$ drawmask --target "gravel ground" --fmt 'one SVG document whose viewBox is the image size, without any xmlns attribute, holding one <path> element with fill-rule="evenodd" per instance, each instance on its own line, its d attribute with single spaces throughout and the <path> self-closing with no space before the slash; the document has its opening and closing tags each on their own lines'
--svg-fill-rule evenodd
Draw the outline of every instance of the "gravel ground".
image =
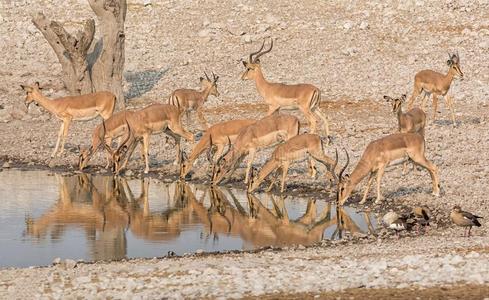
<svg viewBox="0 0 489 300">
<path fill-rule="evenodd" d="M 209 255 L 121 262 L 86 264 L 67 261 L 51 267 L 3 270 L 0 275 L 0 297 L 10 299 L 50 297 L 57 298 L 106 298 L 125 299 L 130 297 L 143 298 L 238 298 L 265 294 L 318 293 L 356 288 L 387 288 L 427 287 L 454 284 L 469 284 L 484 285 L 489 282 L 489 240 L 481 236 L 470 239 L 445 236 L 428 236 L 398 240 L 379 240 L 374 243 L 358 242 L 325 243 L 320 247 L 279 251 L 267 250 L 256 253 Z"/>
<path fill-rule="evenodd" d="M 5 270 L 0 273 L 2 294 L 19 296 L 22 292 L 56 294 L 64 284 L 65 292 L 83 296 L 98 288 L 104 293 L 124 298 L 123 292 L 136 293 L 140 287 L 146 296 L 200 297 L 205 296 L 233 296 L 335 290 L 352 287 L 400 287 L 413 285 L 428 286 L 461 282 L 487 284 L 487 228 L 477 229 L 478 237 L 470 239 L 447 237 L 461 232 L 446 224 L 450 209 L 455 203 L 488 219 L 487 178 L 489 171 L 488 99 L 489 93 L 489 1 L 355 1 L 303 1 L 299 3 L 279 0 L 242 2 L 237 1 L 154 1 L 146 7 L 142 1 L 128 1 L 126 59 L 126 88 L 130 107 L 141 107 L 153 102 L 165 101 L 172 90 L 181 87 L 197 87 L 200 74 L 206 69 L 220 75 L 219 88 L 221 97 L 209 99 L 206 108 L 209 123 L 240 117 L 261 118 L 266 110 L 253 84 L 239 79 L 242 68 L 240 60 L 260 45 L 263 38 L 271 36 L 276 40 L 273 51 L 261 59 L 265 76 L 272 81 L 313 83 L 322 89 L 322 109 L 328 116 L 335 146 L 349 148 L 352 164 L 357 161 L 366 145 L 372 140 L 397 130 L 396 121 L 382 95 L 411 94 L 415 72 L 428 68 L 446 73 L 447 51 L 459 51 L 465 80 L 454 82 L 450 91 L 455 99 L 457 126 L 452 128 L 445 105 L 441 101 L 437 121 L 432 122 L 430 106 L 427 128 L 427 155 L 440 169 L 442 194 L 438 199 L 430 195 L 431 182 L 426 171 L 413 171 L 401 177 L 401 166 L 391 167 L 385 174 L 381 187 L 387 203 L 375 209 L 428 205 L 437 221 L 436 229 L 426 237 L 384 241 L 380 244 L 370 239 L 356 246 L 327 246 L 297 251 L 271 252 L 121 263 L 82 265 L 68 271 L 59 266 L 39 269 Z M 0 162 L 42 168 L 48 166 L 70 172 L 77 160 L 77 145 L 87 145 L 96 121 L 73 124 L 67 139 L 67 152 L 65 157 L 48 160 L 61 122 L 33 106 L 27 115 L 22 109 L 24 94 L 18 85 L 40 80 L 47 95 L 54 97 L 65 95 L 59 75 L 60 67 L 48 44 L 30 21 L 30 14 L 41 11 L 72 29 L 87 16 L 93 16 L 86 0 L 55 2 L 49 1 L 0 1 L 0 75 Z M 151 146 L 151 177 L 166 177 L 176 171 L 170 164 L 174 153 L 163 137 L 154 137 Z M 324 193 L 325 180 L 305 178 L 303 165 L 295 165 L 290 172 L 289 190 L 317 193 Z M 207 180 L 204 163 L 193 176 L 200 181 Z M 138 159 L 129 166 L 137 177 L 143 168 Z M 260 166 L 268 158 L 269 150 L 259 154 L 256 164 Z M 102 164 L 100 155 L 92 164 Z M 330 147 L 327 151 L 331 156 L 335 151 Z M 467 248 L 474 252 L 459 252 Z M 190 129 L 197 129 L 192 121 Z M 192 145 L 186 143 L 188 152 Z"/>
</svg>

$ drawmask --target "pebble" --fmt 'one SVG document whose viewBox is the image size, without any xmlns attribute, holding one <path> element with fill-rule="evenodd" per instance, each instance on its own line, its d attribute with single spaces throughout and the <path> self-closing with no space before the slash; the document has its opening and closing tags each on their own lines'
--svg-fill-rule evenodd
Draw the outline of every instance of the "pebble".
<svg viewBox="0 0 489 300">
<path fill-rule="evenodd" d="M 2 168 L 10 168 L 10 163 L 8 162 L 4 162 L 2 166 Z"/>
</svg>

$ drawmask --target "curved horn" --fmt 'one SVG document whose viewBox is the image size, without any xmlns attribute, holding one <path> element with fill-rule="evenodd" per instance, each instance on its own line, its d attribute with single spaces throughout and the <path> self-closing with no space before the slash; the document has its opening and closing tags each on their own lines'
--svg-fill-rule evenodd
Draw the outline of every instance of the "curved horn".
<svg viewBox="0 0 489 300">
<path fill-rule="evenodd" d="M 206 77 L 207 80 L 210 81 L 211 81 L 209 77 L 204 70 L 204 73 Z"/>
<path fill-rule="evenodd" d="M 335 178 L 334 178 L 337 182 L 338 180 L 338 178 L 335 172 L 335 170 L 338 164 L 339 158 L 338 152 L 336 147 L 335 152 L 335 161 L 333 166 L 332 167 L 331 172 Z"/>
<path fill-rule="evenodd" d="M 347 167 L 349 163 L 349 156 L 348 151 L 344 148 L 342 149 L 345 151 L 347 159 L 347 161 L 345 165 L 341 170 L 338 176 L 341 181 L 343 174 Z"/>
<path fill-rule="evenodd" d="M 217 165 L 219 165 L 221 160 L 222 160 L 223 157 L 227 155 L 230 151 L 232 146 L 229 136 L 227 136 L 228 140 L 228 148 L 224 154 L 219 157 L 217 161 Z"/>
<path fill-rule="evenodd" d="M 257 57 L 254 58 L 254 62 L 256 63 L 261 56 L 265 54 L 270 52 L 272 50 L 273 46 L 273 39 L 271 39 L 270 48 L 262 52 L 255 56 Z"/>
<path fill-rule="evenodd" d="M 121 144 L 116 151 L 116 152 L 120 152 L 121 150 L 129 140 L 130 139 L 132 134 L 130 126 L 127 120 L 127 118 L 125 118 L 126 123 L 128 131 L 127 137 L 126 138 Z"/>
<path fill-rule="evenodd" d="M 212 71 L 213 79 L 214 83 L 215 81 L 216 83 L 219 78 L 219 76 L 216 76 L 214 72 Z"/>
<path fill-rule="evenodd" d="M 265 44 L 265 40 L 264 38 L 262 45 L 258 51 L 254 52 L 249 55 L 249 62 L 252 63 L 253 63 L 253 55 L 259 54 L 263 49 Z"/>
</svg>

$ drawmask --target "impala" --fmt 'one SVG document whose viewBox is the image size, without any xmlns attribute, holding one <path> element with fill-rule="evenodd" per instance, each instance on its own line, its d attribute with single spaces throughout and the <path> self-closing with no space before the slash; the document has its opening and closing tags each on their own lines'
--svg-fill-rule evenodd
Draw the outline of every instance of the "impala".
<svg viewBox="0 0 489 300">
<path fill-rule="evenodd" d="M 346 168 L 349 162 L 349 157 L 347 152 L 347 163 L 338 176 L 340 181 L 338 185 L 338 201 L 341 206 L 345 203 L 355 187 L 369 174 L 369 177 L 363 197 L 360 204 L 365 203 L 373 178 L 374 174 L 377 174 L 377 195 L 376 204 L 383 200 L 380 191 L 380 183 L 384 173 L 385 168 L 391 161 L 405 157 L 406 155 L 415 163 L 427 169 L 431 175 L 433 190 L 433 195 L 439 196 L 440 190 L 438 172 L 437 167 L 425 157 L 425 144 L 424 137 L 419 134 L 413 133 L 395 133 L 371 142 L 366 148 L 360 160 L 350 176 L 342 177 L 342 173 Z"/>
<path fill-rule="evenodd" d="M 402 112 L 402 105 L 406 100 L 406 96 L 405 94 L 398 98 L 392 98 L 388 96 L 384 96 L 384 98 L 387 102 L 391 102 L 392 106 L 393 113 L 397 116 L 398 124 L 398 131 L 402 133 L 407 133 L 409 132 L 422 134 L 420 135 L 425 136 L 426 115 L 424 111 L 420 108 L 415 107 L 406 112 Z"/>
<path fill-rule="evenodd" d="M 96 152 L 105 144 L 110 145 L 112 144 L 112 140 L 121 137 L 127 129 L 127 116 L 134 114 L 134 111 L 125 110 L 112 115 L 111 117 L 95 128 L 92 134 L 92 139 L 91 146 L 85 149 L 81 149 L 79 157 L 79 169 L 83 170 Z M 108 168 L 112 157 L 111 158 L 112 151 L 107 151 L 107 164 L 104 168 Z M 123 143 L 119 143 L 120 146 Z"/>
<path fill-rule="evenodd" d="M 63 122 L 60 128 L 55 148 L 51 155 L 51 159 L 57 155 L 61 140 L 61 149 L 58 155 L 61 155 L 64 151 L 65 140 L 68 133 L 69 127 L 72 121 L 83 121 L 90 120 L 100 115 L 105 121 L 112 116 L 115 106 L 116 96 L 109 92 L 99 92 L 76 96 L 68 96 L 59 98 L 52 100 L 42 94 L 38 81 L 32 86 L 20 85 L 27 94 L 25 101 L 27 111 L 29 106 L 33 101 L 36 105 L 40 105 Z"/>
<path fill-rule="evenodd" d="M 243 61 L 245 70 L 241 77 L 242 80 L 251 80 L 255 81 L 256 87 L 259 93 L 268 105 L 268 116 L 274 112 L 281 109 L 298 109 L 302 111 L 307 119 L 311 128 L 311 133 L 315 133 L 317 121 L 315 115 L 321 118 L 324 123 L 324 127 L 328 136 L 329 134 L 329 127 L 327 119 L 321 112 L 319 107 L 321 99 L 320 90 L 316 87 L 310 84 L 301 84 L 289 85 L 281 83 L 273 83 L 266 80 L 262 72 L 259 58 L 263 55 L 271 51 L 273 46 L 273 39 L 268 50 L 263 51 L 265 40 L 260 49 L 256 52 L 249 54 L 249 62 Z"/>
<path fill-rule="evenodd" d="M 453 110 L 453 99 L 448 94 L 451 84 L 455 77 L 463 78 L 464 75 L 460 68 L 460 59 L 458 53 L 456 54 L 449 55 L 449 59 L 447 62 L 449 69 L 446 75 L 430 70 L 422 70 L 415 75 L 414 85 L 414 89 L 408 105 L 408 109 L 411 109 L 417 96 L 422 92 L 424 92 L 421 108 L 424 109 L 426 100 L 432 93 L 433 97 L 433 119 L 435 121 L 438 102 L 437 96 L 443 96 L 450 111 L 453 124 L 455 125 L 455 118 Z"/>
<path fill-rule="evenodd" d="M 184 178 L 190 171 L 198 157 L 206 150 L 214 146 L 217 148 L 214 154 L 213 163 L 216 163 L 218 158 L 221 157 L 225 147 L 230 143 L 233 144 L 240 131 L 244 128 L 256 122 L 256 120 L 244 119 L 242 120 L 234 120 L 222 122 L 214 125 L 207 129 L 202 137 L 192 150 L 188 160 L 183 161 L 181 169 L 180 178 Z"/>
<path fill-rule="evenodd" d="M 398 128 L 399 132 L 404 133 L 412 132 L 413 133 L 418 133 L 423 136 L 425 135 L 426 115 L 422 109 L 417 107 L 413 108 L 406 112 L 402 112 L 402 105 L 406 100 L 406 96 L 405 94 L 398 98 L 394 99 L 388 96 L 384 96 L 384 98 L 387 102 L 391 102 L 392 106 L 393 112 L 397 117 L 398 121 Z M 407 161 L 405 161 L 403 165 L 403 170 L 402 172 L 404 175 L 407 167 Z"/>
<path fill-rule="evenodd" d="M 217 184 L 237 168 L 238 163 L 244 156 L 249 155 L 245 178 L 245 183 L 248 183 L 249 173 L 257 150 L 264 148 L 270 147 L 282 141 L 286 141 L 299 133 L 299 121 L 296 117 L 288 115 L 281 115 L 277 113 L 266 117 L 243 129 L 239 134 L 234 144 L 222 158 L 223 162 L 217 167 L 216 174 L 213 174 L 213 183 Z"/>
<path fill-rule="evenodd" d="M 129 139 L 127 143 L 128 147 L 126 155 L 120 155 L 122 146 L 115 152 L 113 160 L 116 164 L 120 160 L 125 156 L 125 160 L 120 167 L 116 167 L 115 172 L 117 173 L 126 167 L 127 163 L 131 156 L 139 140 L 142 140 L 145 165 L 144 173 L 149 173 L 149 150 L 150 136 L 156 134 L 163 132 L 171 136 L 175 141 L 177 153 L 175 163 L 179 163 L 180 157 L 180 137 L 192 142 L 194 139 L 193 134 L 183 128 L 181 122 L 181 114 L 179 110 L 176 106 L 165 104 L 152 104 L 127 116 L 128 125 L 124 134 L 124 138 Z"/>
<path fill-rule="evenodd" d="M 323 143 L 320 137 L 315 134 L 303 134 L 292 137 L 284 143 L 277 146 L 272 154 L 271 158 L 263 166 L 256 179 L 252 177 L 249 192 L 252 192 L 259 187 L 259 186 L 268 175 L 279 168 L 282 170 L 281 191 L 283 194 L 285 187 L 285 181 L 290 163 L 297 162 L 307 159 L 309 160 L 309 172 L 311 177 L 315 178 L 316 174 L 316 168 L 314 162 L 316 160 L 324 164 L 329 171 L 336 177 L 334 170 L 334 161 L 324 154 Z"/>
<path fill-rule="evenodd" d="M 212 81 L 204 71 L 206 78 L 200 77 L 200 81 L 202 88 L 201 92 L 193 89 L 178 89 L 173 92 L 169 97 L 168 104 L 174 105 L 178 107 L 181 111 L 187 113 L 187 119 L 190 111 L 196 111 L 198 117 L 200 122 L 204 129 L 208 129 L 208 125 L 203 113 L 202 110 L 204 104 L 207 100 L 208 96 L 212 95 L 218 98 L 219 94 L 217 87 L 217 82 L 220 77 L 212 73 L 213 77 Z"/>
</svg>

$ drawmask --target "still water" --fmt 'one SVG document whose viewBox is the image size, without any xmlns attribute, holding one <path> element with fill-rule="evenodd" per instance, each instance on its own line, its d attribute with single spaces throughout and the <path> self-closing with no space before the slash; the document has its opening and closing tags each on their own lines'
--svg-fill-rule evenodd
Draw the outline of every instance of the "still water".
<svg viewBox="0 0 489 300">
<path fill-rule="evenodd" d="M 64 176 L 46 171 L 31 171 L 9 170 L 0 173 L 0 267 L 49 265 L 56 257 L 90 261 L 142 257 L 166 256 L 170 251 L 178 255 L 200 251 L 208 252 L 226 250 L 249 250 L 267 246 L 308 245 L 324 239 L 336 239 L 348 233 L 373 233 L 377 225 L 374 215 L 366 212 L 356 212 L 353 208 L 345 207 L 337 210 L 335 205 L 322 200 L 292 197 L 283 198 L 270 194 L 247 195 L 246 191 L 181 183 L 164 184 L 151 180 L 116 178 L 109 176 L 82 174 Z"/>
</svg>

